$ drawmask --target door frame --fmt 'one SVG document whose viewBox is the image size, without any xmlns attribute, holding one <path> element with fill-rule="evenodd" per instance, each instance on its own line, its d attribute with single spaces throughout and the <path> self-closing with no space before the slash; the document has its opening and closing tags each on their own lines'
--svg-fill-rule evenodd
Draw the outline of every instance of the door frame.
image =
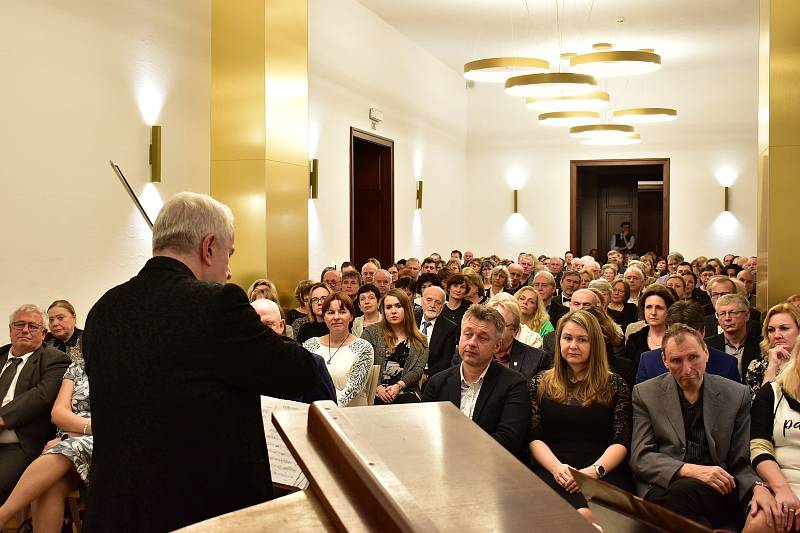
<svg viewBox="0 0 800 533">
<path fill-rule="evenodd" d="M 670 158 L 643 158 L 639 159 L 611 159 L 589 160 L 570 160 L 570 248 L 574 253 L 579 253 L 580 241 L 580 227 L 581 221 L 579 200 L 581 191 L 581 185 L 578 176 L 578 169 L 587 167 L 608 166 L 661 165 L 662 169 L 663 191 L 662 222 L 662 245 L 666 254 L 669 249 L 670 185 Z"/>
<path fill-rule="evenodd" d="M 354 214 L 354 139 L 362 140 L 388 148 L 390 152 L 389 181 L 389 193 L 391 200 L 388 211 L 390 226 L 389 242 L 393 261 L 395 252 L 394 241 L 394 141 L 351 126 L 349 140 L 350 161 L 349 166 L 349 182 L 350 186 L 349 197 L 350 254 L 350 261 L 355 260 L 355 235 Z"/>
</svg>

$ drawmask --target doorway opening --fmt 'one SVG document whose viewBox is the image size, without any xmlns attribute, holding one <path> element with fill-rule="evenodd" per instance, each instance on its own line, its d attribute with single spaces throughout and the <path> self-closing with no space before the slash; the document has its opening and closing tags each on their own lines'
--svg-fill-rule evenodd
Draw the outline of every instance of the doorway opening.
<svg viewBox="0 0 800 533">
<path fill-rule="evenodd" d="M 350 259 L 358 268 L 370 258 L 377 258 L 383 266 L 388 266 L 393 260 L 394 251 L 393 180 L 393 141 L 350 127 Z"/>
<path fill-rule="evenodd" d="M 651 250 L 660 256 L 669 252 L 669 159 L 637 159 L 633 160 L 571 160 L 570 237 L 570 249 L 581 255 L 587 255 L 593 249 L 597 249 L 601 265 L 605 262 L 606 255 L 610 248 L 612 236 L 620 232 L 621 222 L 630 222 L 636 239 L 634 251 L 638 256 Z"/>
</svg>

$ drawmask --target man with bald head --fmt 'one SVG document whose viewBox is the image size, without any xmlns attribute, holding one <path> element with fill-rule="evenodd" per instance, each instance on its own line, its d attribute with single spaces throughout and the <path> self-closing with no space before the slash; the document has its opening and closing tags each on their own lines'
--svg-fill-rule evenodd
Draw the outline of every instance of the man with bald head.
<svg viewBox="0 0 800 533">
<path fill-rule="evenodd" d="M 465 267 L 469 266 L 469 263 L 474 259 L 474 255 L 473 251 L 469 250 L 466 250 L 463 255 L 463 267 Z"/>
<path fill-rule="evenodd" d="M 457 325 L 444 317 L 440 316 L 445 302 L 445 292 L 441 287 L 432 285 L 424 289 L 422 293 L 422 314 L 417 321 L 418 327 L 427 338 L 429 355 L 425 375 L 431 376 L 450 367 L 451 360 L 456 352 L 459 334 L 459 329 Z"/>
<path fill-rule="evenodd" d="M 325 360 L 321 356 L 314 354 L 310 354 L 314 357 L 320 379 L 316 387 L 307 391 L 300 397 L 295 400 L 305 403 L 311 403 L 318 400 L 327 400 L 336 401 L 336 395 L 335 388 L 327 368 Z M 266 299 L 257 299 L 250 303 L 255 310 L 264 325 L 279 335 L 284 336 L 286 326 L 285 321 L 282 317 L 280 308 L 274 301 Z"/>
<path fill-rule="evenodd" d="M 525 276 L 524 272 L 524 268 L 518 263 L 512 263 L 506 268 L 508 268 L 510 279 L 510 287 L 504 290 L 512 295 L 522 287 L 522 281 Z"/>
<path fill-rule="evenodd" d="M 384 296 L 388 291 L 390 289 L 392 280 L 391 275 L 388 271 L 384 269 L 379 269 L 374 275 L 373 284 L 378 288 L 381 295 Z"/>
<path fill-rule="evenodd" d="M 370 284 L 374 283 L 374 278 L 375 274 L 378 270 L 374 263 L 368 261 L 362 266 L 361 273 L 363 284 Z"/>
</svg>

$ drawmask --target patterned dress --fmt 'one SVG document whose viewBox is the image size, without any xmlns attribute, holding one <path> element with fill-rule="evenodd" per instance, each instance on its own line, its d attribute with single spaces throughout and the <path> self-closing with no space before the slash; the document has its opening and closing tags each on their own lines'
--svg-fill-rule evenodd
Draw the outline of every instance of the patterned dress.
<svg viewBox="0 0 800 533">
<path fill-rule="evenodd" d="M 90 434 L 73 437 L 69 437 L 67 433 L 59 429 L 56 434 L 63 440 L 43 453 L 46 454 L 62 454 L 73 462 L 77 471 L 84 483 L 87 482 L 91 460 L 93 445 L 93 438 Z M 83 359 L 78 359 L 69 366 L 63 378 L 74 382 L 71 405 L 73 413 L 86 419 L 90 419 L 89 386 L 88 378 L 85 372 Z"/>
<path fill-rule="evenodd" d="M 350 344 L 336 348 L 325 347 L 321 344 L 318 337 L 312 337 L 302 344 L 309 351 L 322 357 L 326 362 L 327 368 L 336 389 L 338 407 L 359 406 L 368 406 L 366 386 L 374 361 L 373 347 L 370 343 L 363 339 L 358 338 Z"/>
</svg>

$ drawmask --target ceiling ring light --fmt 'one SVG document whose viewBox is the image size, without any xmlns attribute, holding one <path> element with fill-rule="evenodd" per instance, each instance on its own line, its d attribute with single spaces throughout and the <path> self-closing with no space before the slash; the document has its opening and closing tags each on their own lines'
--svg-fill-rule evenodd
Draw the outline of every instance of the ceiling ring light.
<svg viewBox="0 0 800 533">
<path fill-rule="evenodd" d="M 558 112 L 553 112 L 543 113 L 538 116 L 538 123 L 547 126 L 573 126 L 580 125 L 595 124 L 600 122 L 600 113 L 593 111 L 562 111 Z"/>
<path fill-rule="evenodd" d="M 505 83 L 505 93 L 514 96 L 539 97 L 551 97 L 574 96 L 597 91 L 597 80 L 590 75 L 571 73 L 543 73 L 510 77 Z"/>
<path fill-rule="evenodd" d="M 497 58 L 491 58 L 481 59 L 469 62 L 464 65 L 464 77 L 469 80 L 481 82 L 500 83 L 504 82 L 509 78 L 515 76 L 548 72 L 550 66 L 548 61 L 536 58 L 516 57 L 499 57 Z"/>
<path fill-rule="evenodd" d="M 607 124 L 584 125 L 571 127 L 569 135 L 580 140 L 585 139 L 598 139 L 621 138 L 628 136 L 635 133 L 633 126 L 622 124 Z"/>
<path fill-rule="evenodd" d="M 677 119 L 677 110 L 669 108 L 660 108 L 642 107 L 640 108 L 630 108 L 617 110 L 613 112 L 613 117 L 625 123 L 644 123 L 667 122 Z"/>
<path fill-rule="evenodd" d="M 609 93 L 600 91 L 598 91 L 582 95 L 550 98 L 538 98 L 530 97 L 526 98 L 526 106 L 528 109 L 545 112 L 564 111 L 595 110 L 606 108 L 609 104 Z"/>
<path fill-rule="evenodd" d="M 632 145 L 641 143 L 641 139 L 640 134 L 636 133 L 624 137 L 605 139 L 582 139 L 578 142 L 583 145 L 594 146 L 609 146 Z"/>
<path fill-rule="evenodd" d="M 576 56 L 570 59 L 570 67 L 573 72 L 603 77 L 632 76 L 653 72 L 661 68 L 661 57 L 657 53 L 646 51 L 599 51 Z"/>
</svg>

